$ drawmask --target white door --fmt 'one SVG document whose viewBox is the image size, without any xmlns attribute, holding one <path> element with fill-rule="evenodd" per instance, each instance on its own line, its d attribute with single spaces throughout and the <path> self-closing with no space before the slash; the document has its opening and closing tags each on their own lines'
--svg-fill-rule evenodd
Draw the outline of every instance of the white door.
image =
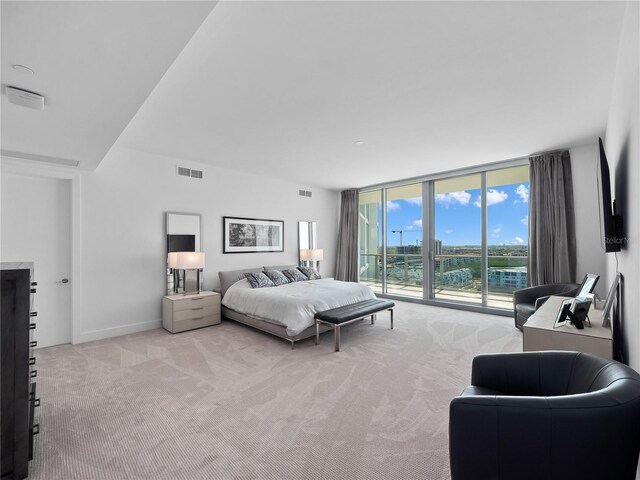
<svg viewBox="0 0 640 480">
<path fill-rule="evenodd" d="M 70 279 L 71 231 L 71 189 L 70 180 L 36 177 L 11 174 L 2 174 L 1 183 L 1 220 L 0 261 L 5 262 L 34 261 L 34 276 L 37 284 L 33 310 L 37 312 L 35 336 L 39 347 L 71 343 L 71 298 Z"/>
</svg>

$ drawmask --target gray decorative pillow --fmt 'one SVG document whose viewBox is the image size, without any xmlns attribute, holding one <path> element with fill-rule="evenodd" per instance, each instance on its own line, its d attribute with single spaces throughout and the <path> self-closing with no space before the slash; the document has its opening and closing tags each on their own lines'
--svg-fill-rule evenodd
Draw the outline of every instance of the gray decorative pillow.
<svg viewBox="0 0 640 480">
<path fill-rule="evenodd" d="M 275 286 L 278 286 L 290 283 L 290 281 L 287 276 L 282 273 L 282 271 L 276 270 L 268 270 L 264 272 L 267 277 L 273 282 Z"/>
<path fill-rule="evenodd" d="M 244 275 L 249 282 L 252 288 L 257 288 L 272 287 L 276 285 L 272 282 L 262 271 L 257 273 L 245 273 Z"/>
<path fill-rule="evenodd" d="M 322 278 L 317 269 L 313 267 L 301 266 L 297 268 L 306 276 L 311 280 L 320 279 Z"/>
<path fill-rule="evenodd" d="M 308 279 L 303 273 L 296 269 L 287 269 L 282 272 L 290 281 L 291 282 L 307 281 Z"/>
</svg>

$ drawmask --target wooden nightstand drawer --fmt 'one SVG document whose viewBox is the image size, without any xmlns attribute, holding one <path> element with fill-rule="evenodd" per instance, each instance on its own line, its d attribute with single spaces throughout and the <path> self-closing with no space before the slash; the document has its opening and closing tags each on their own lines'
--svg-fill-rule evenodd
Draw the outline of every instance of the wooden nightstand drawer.
<svg viewBox="0 0 640 480">
<path fill-rule="evenodd" d="M 220 294 L 213 292 L 202 292 L 197 295 L 171 295 L 163 297 L 163 327 L 170 332 L 176 333 L 221 323 L 221 315 Z"/>
<path fill-rule="evenodd" d="M 205 316 L 210 316 L 219 313 L 219 308 L 216 308 L 216 306 L 208 306 L 204 307 L 195 307 L 191 309 L 187 310 L 174 311 L 173 318 L 174 323 L 180 321 L 184 320 L 188 320 Z"/>
<path fill-rule="evenodd" d="M 174 312 L 178 312 L 184 310 L 190 310 L 194 308 L 199 308 L 215 306 L 220 304 L 220 295 L 208 295 L 206 296 L 186 296 L 181 299 L 177 300 L 173 300 L 173 308 Z"/>
<path fill-rule="evenodd" d="M 221 314 L 211 314 L 213 315 L 195 317 L 182 320 L 174 320 L 174 328 L 173 333 L 177 333 L 198 328 L 214 325 L 221 323 Z"/>
</svg>

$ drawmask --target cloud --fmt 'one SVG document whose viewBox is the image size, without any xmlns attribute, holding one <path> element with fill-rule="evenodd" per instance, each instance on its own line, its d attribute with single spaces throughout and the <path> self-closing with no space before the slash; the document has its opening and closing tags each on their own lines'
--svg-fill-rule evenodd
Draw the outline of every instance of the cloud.
<svg viewBox="0 0 640 480">
<path fill-rule="evenodd" d="M 404 199 L 406 202 L 414 205 L 418 205 L 421 206 L 422 204 L 422 197 L 415 197 L 413 198 L 408 198 Z"/>
<path fill-rule="evenodd" d="M 504 201 L 508 198 L 508 194 L 506 192 L 493 189 L 487 189 L 486 199 L 487 203 L 487 207 L 493 205 L 500 203 Z M 481 207 L 481 198 L 479 195 L 474 203 L 474 206 Z"/>
<path fill-rule="evenodd" d="M 520 237 L 516 236 L 515 238 L 515 242 L 518 244 L 523 244 L 524 242 L 524 240 Z"/>
<path fill-rule="evenodd" d="M 406 231 L 412 231 L 421 230 L 422 228 L 422 220 L 416 220 L 406 227 L 405 228 Z"/>
<path fill-rule="evenodd" d="M 508 194 L 506 192 L 500 191 L 493 189 L 487 189 L 487 206 L 489 206 L 500 203 L 504 201 L 508 198 Z"/>
<path fill-rule="evenodd" d="M 498 227 L 493 229 L 492 232 L 495 234 L 499 234 L 501 232 L 502 228 L 500 226 Z"/>
<path fill-rule="evenodd" d="M 436 194 L 435 197 L 436 202 L 443 204 L 447 207 L 451 205 L 459 204 L 463 206 L 468 204 L 472 195 L 464 191 L 458 191 L 456 192 L 451 192 L 440 194 Z"/>
<path fill-rule="evenodd" d="M 520 221 L 523 225 L 528 226 L 529 222 L 529 219 L 527 214 L 525 217 L 520 220 Z"/>
<path fill-rule="evenodd" d="M 497 238 L 499 237 L 502 229 L 500 225 L 492 230 L 492 236 L 493 238 Z"/>
<path fill-rule="evenodd" d="M 387 212 L 395 211 L 396 210 L 400 209 L 400 204 L 397 202 L 391 201 L 387 201 Z"/>
<path fill-rule="evenodd" d="M 523 203 L 527 203 L 529 198 L 529 188 L 523 184 L 521 184 L 515 189 L 515 193 L 520 196 L 521 199 Z"/>
<path fill-rule="evenodd" d="M 450 234 L 454 232 L 454 230 L 452 229 L 447 229 L 444 231 L 446 234 Z"/>
</svg>

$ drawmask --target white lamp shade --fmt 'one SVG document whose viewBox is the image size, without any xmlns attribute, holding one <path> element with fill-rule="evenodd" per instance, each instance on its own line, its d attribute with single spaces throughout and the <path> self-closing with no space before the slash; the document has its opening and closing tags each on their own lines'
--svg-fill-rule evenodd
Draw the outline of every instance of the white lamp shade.
<svg viewBox="0 0 640 480">
<path fill-rule="evenodd" d="M 300 251 L 300 259 L 304 261 L 319 261 L 323 260 L 323 249 L 304 249 Z"/>
<path fill-rule="evenodd" d="M 176 266 L 173 268 L 189 270 L 190 269 L 197 269 L 204 268 L 205 264 L 205 254 L 202 252 L 176 252 Z"/>
</svg>

